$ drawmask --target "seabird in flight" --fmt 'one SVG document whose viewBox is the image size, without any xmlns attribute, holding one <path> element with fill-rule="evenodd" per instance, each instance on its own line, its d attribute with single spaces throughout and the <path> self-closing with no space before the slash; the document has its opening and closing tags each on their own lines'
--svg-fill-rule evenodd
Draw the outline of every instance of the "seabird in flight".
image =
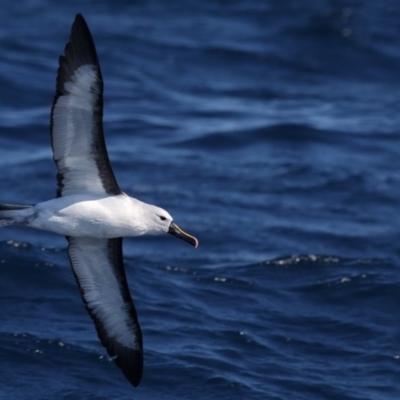
<svg viewBox="0 0 400 400">
<path fill-rule="evenodd" d="M 73 24 L 69 40 L 65 48 L 64 55 L 60 56 L 56 85 L 56 92 L 51 111 L 51 142 L 54 160 L 57 167 L 57 198 L 33 205 L 0 204 L 0 226 L 16 225 L 30 227 L 65 235 L 68 241 L 68 252 L 71 264 L 84 304 L 95 325 L 101 343 L 128 380 L 136 387 L 142 378 L 143 362 L 142 334 L 127 282 L 123 263 L 122 238 L 127 236 L 156 235 L 168 232 L 198 247 L 197 239 L 181 230 L 176 224 L 169 213 L 163 209 L 140 201 L 125 194 L 119 187 L 109 161 L 103 133 L 103 81 L 95 46 L 89 29 L 82 15 L 78 13 Z"/>
</svg>

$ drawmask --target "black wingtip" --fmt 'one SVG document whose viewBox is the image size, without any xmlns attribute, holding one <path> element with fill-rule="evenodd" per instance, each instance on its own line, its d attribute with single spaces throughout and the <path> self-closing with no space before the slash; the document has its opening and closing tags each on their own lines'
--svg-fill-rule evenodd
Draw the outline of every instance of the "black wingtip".
<svg viewBox="0 0 400 400">
<path fill-rule="evenodd" d="M 71 28 L 71 32 L 69 38 L 69 42 L 65 45 L 64 54 L 59 57 L 59 67 L 57 77 L 57 82 L 56 86 L 57 90 L 57 95 L 64 94 L 64 82 L 68 80 L 79 67 L 83 65 L 93 65 L 97 70 L 100 81 L 100 85 L 102 85 L 102 80 L 100 66 L 94 42 L 89 28 L 82 14 L 78 13 L 76 16 Z"/>
<path fill-rule="evenodd" d="M 115 364 L 121 371 L 127 380 L 136 388 L 140 383 L 142 378 L 144 366 L 143 345 L 142 332 L 139 324 L 136 325 L 135 334 L 138 341 L 138 348 L 130 348 L 122 344 L 114 338 L 109 336 L 105 328 L 99 319 L 97 319 L 88 306 L 83 296 L 83 298 L 86 308 L 95 325 L 98 337 L 100 341 L 107 351 L 108 355 L 111 357 Z M 132 317 L 132 312 L 136 313 L 134 319 L 137 320 L 136 312 L 133 305 L 131 298 L 129 298 L 129 303 L 131 303 L 133 308 L 129 311 Z M 80 291 L 79 281 L 75 275 Z"/>
<path fill-rule="evenodd" d="M 89 28 L 87 23 L 85 19 L 81 13 L 77 13 L 79 14 L 76 14 L 75 19 L 72 25 L 71 32 L 71 36 L 75 30 L 83 30 L 90 33 L 88 34 L 91 36 Z"/>
<path fill-rule="evenodd" d="M 75 17 L 75 22 L 78 21 L 83 21 L 85 24 L 86 22 L 82 14 L 81 13 L 77 13 Z"/>
<path fill-rule="evenodd" d="M 119 349 L 119 355 L 114 360 L 115 364 L 119 367 L 126 378 L 135 388 L 140 384 L 143 372 L 143 354 L 142 350 L 135 350 L 124 348 L 126 349 Z"/>
</svg>

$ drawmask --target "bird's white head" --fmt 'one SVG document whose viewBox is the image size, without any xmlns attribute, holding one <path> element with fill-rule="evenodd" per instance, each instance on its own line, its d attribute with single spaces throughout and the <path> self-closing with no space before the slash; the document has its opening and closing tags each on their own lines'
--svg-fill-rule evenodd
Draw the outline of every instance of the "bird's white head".
<svg viewBox="0 0 400 400">
<path fill-rule="evenodd" d="M 173 220 L 172 216 L 165 210 L 159 207 L 148 205 L 147 211 L 149 219 L 148 229 L 147 233 L 150 234 L 156 235 L 164 233 L 169 233 L 173 235 L 186 241 L 196 247 L 198 246 L 198 240 L 194 236 L 190 235 L 182 230 L 177 225 Z"/>
<path fill-rule="evenodd" d="M 168 232 L 169 227 L 173 219 L 171 215 L 165 210 L 159 207 L 149 205 L 148 211 L 149 225 L 149 234 L 155 234 L 155 235 L 164 233 Z"/>
</svg>

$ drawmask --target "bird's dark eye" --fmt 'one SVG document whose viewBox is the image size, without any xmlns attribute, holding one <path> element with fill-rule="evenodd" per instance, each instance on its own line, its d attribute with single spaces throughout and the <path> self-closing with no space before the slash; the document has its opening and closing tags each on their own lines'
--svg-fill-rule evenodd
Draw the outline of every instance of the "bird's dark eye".
<svg viewBox="0 0 400 400">
<path fill-rule="evenodd" d="M 163 216 L 159 216 L 162 221 L 165 221 L 166 219 L 167 218 Z"/>
</svg>

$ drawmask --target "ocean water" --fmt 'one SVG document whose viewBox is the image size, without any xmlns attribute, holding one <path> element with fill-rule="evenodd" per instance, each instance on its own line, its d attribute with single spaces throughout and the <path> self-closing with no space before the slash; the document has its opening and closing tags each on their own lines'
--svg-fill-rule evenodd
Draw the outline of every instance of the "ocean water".
<svg viewBox="0 0 400 400">
<path fill-rule="evenodd" d="M 75 14 L 81 11 L 90 26 L 97 47 L 105 83 L 104 125 L 110 158 L 120 186 L 131 195 L 168 209 L 181 227 L 198 237 L 201 244 L 197 250 L 171 237 L 125 239 L 124 248 L 126 271 L 144 335 L 145 367 L 141 386 L 133 389 L 105 353 L 81 301 L 67 257 L 65 238 L 46 232 L 17 228 L 0 229 L 0 399 L 193 399 L 395 400 L 400 398 L 400 172 L 400 4 L 395 1 L 190 1 L 68 1 L 22 0 L 18 2 L 0 1 L 0 202 L 33 203 L 55 197 L 56 180 L 49 139 L 49 115 L 54 93 L 58 58 L 64 49 Z"/>
</svg>

